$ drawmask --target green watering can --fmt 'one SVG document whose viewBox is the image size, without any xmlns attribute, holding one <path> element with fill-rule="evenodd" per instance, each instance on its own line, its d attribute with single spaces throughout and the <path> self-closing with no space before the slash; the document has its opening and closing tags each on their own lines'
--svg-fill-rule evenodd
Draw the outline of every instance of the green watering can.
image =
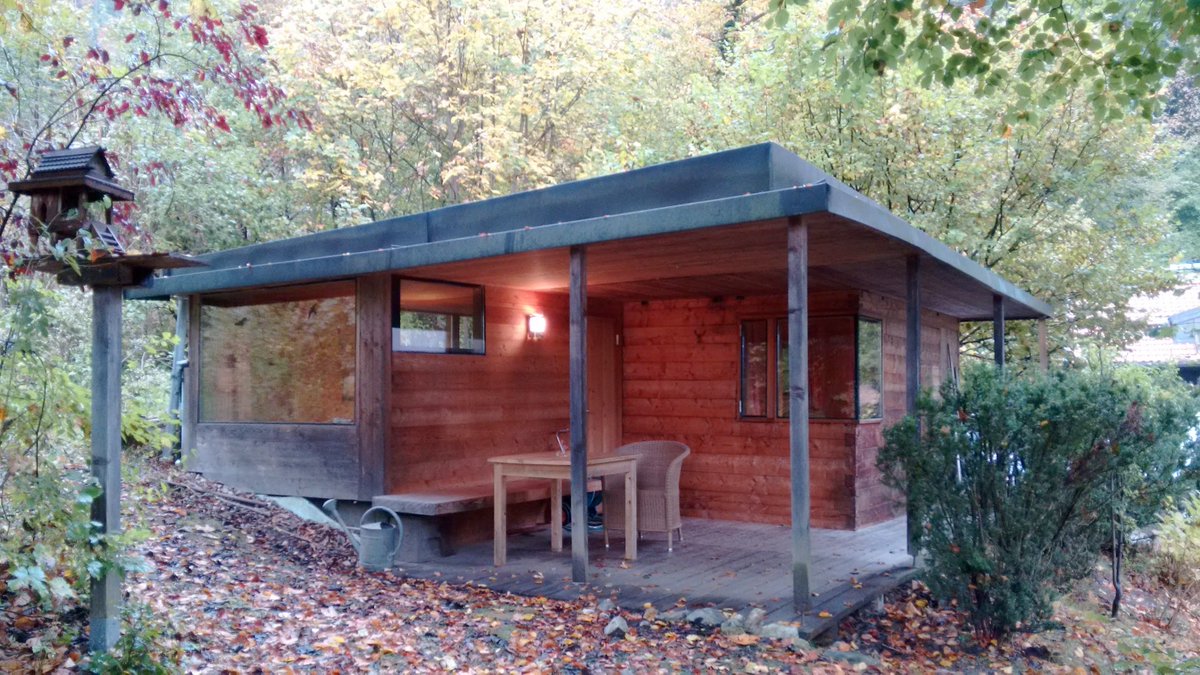
<svg viewBox="0 0 1200 675">
<path fill-rule="evenodd" d="M 359 566 L 369 571 L 384 571 L 392 567 L 392 562 L 402 543 L 403 528 L 399 515 L 385 507 L 376 506 L 369 509 L 362 515 L 358 527 L 352 528 L 346 525 L 339 513 L 336 499 L 329 499 L 323 505 L 323 510 L 334 518 L 346 534 L 352 545 L 359 555 Z"/>
</svg>

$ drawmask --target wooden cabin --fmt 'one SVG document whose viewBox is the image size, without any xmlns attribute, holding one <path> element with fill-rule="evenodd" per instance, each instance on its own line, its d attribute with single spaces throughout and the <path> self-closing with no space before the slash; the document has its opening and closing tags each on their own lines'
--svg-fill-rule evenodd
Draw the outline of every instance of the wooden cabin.
<svg viewBox="0 0 1200 675">
<path fill-rule="evenodd" d="M 444 537 L 439 547 L 490 535 L 491 456 L 557 449 L 556 432 L 575 426 L 577 451 L 605 453 L 624 443 L 648 439 L 680 440 L 692 448 L 679 484 L 684 516 L 792 525 L 801 552 L 808 527 L 855 529 L 902 514 L 902 500 L 883 486 L 874 462 L 885 428 L 906 414 L 919 386 L 930 387 L 957 373 L 959 321 L 994 320 L 1001 337 L 1005 320 L 1046 317 L 1047 305 L 930 237 L 776 144 L 768 143 L 358 226 L 204 255 L 206 267 L 174 271 L 128 293 L 132 298 L 186 298 L 190 357 L 182 419 L 189 466 L 211 478 L 258 492 L 405 504 L 414 515 L 440 522 L 411 536 Z M 545 513 L 545 491 L 529 485 L 518 498 L 530 519 Z M 572 362 L 583 387 L 572 400 Z"/>
</svg>

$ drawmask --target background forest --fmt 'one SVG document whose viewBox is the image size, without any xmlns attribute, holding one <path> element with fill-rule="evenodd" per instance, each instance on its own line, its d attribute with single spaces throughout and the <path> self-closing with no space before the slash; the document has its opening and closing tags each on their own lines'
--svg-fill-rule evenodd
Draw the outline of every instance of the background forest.
<svg viewBox="0 0 1200 675">
<path fill-rule="evenodd" d="M 677 0 L 608 1 L 396 0 L 125 1 L 0 0 L 0 181 L 20 179 L 49 148 L 103 144 L 138 204 L 117 213 L 129 249 L 199 253 L 380 219 L 768 140 L 777 141 L 942 241 L 1000 273 L 1056 307 L 1049 331 L 1056 362 L 1109 358 L 1143 328 L 1125 310 L 1130 296 L 1169 288 L 1168 263 L 1200 258 L 1200 89 L 1169 57 L 1141 80 L 1161 96 L 1131 99 L 1104 72 L 1061 77 L 1067 66 L 1048 61 L 1035 69 L 1014 52 L 990 52 L 992 64 L 1021 74 L 1012 78 L 930 77 L 928 62 L 890 59 L 871 76 L 848 77 L 864 57 L 853 40 L 837 40 L 829 18 L 855 4 Z M 23 584 L 65 599 L 90 564 L 125 564 L 96 556 L 67 560 L 56 545 L 82 535 L 69 529 L 79 507 L 66 502 L 45 513 L 37 548 L 19 534 L 27 515 L 80 466 L 87 437 L 88 295 L 20 274 L 5 281 L 0 317 L 0 539 L 12 542 L 3 571 L 26 570 Z M 126 437 L 135 443 L 163 443 L 173 306 L 129 302 L 126 312 Z M 0 246 L 8 263 L 25 249 L 26 203 L 0 192 Z M 968 352 L 986 353 L 990 331 L 966 329 L 962 335 Z M 1009 349 L 1015 361 L 1028 357 L 1033 340 L 1016 326 Z M 1173 3 L 1107 3 L 1130 13 Z M 57 543 L 44 534 L 61 525 Z"/>
</svg>

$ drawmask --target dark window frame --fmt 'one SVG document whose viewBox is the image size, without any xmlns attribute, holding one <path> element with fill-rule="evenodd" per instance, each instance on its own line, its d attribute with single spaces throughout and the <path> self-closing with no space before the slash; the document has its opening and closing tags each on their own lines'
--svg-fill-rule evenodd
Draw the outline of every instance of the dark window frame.
<svg viewBox="0 0 1200 675">
<path fill-rule="evenodd" d="M 391 330 L 400 328 L 401 317 L 403 313 L 401 288 L 402 282 L 406 281 L 459 287 L 473 290 L 474 294 L 473 300 L 477 311 L 471 318 L 478 319 L 479 328 L 477 337 L 479 348 L 464 348 L 451 346 L 442 351 L 418 349 L 407 349 L 399 346 L 393 333 L 391 340 L 391 349 L 392 353 L 442 355 L 458 355 L 485 356 L 487 351 L 486 328 L 486 290 L 482 285 L 401 275 L 394 275 L 392 282 L 392 293 Z M 408 310 L 413 313 L 452 317 L 452 324 L 449 328 L 451 344 L 457 343 L 461 335 L 461 326 L 460 319 L 467 315 L 449 314 L 441 314 L 416 310 Z"/>
<path fill-rule="evenodd" d="M 737 408 L 737 420 L 751 422 L 766 422 L 790 419 L 790 410 L 788 404 L 779 394 L 787 391 L 787 383 L 782 380 L 782 355 L 786 346 L 781 338 L 787 324 L 786 316 L 746 316 L 739 319 L 739 362 Z M 853 395 L 853 417 L 818 417 L 810 415 L 810 419 L 828 421 L 878 422 L 884 419 L 884 320 L 875 316 L 852 314 L 822 316 L 813 318 L 846 318 L 854 320 L 853 380 L 850 384 Z M 764 389 L 766 403 L 763 415 L 749 415 L 745 413 L 747 397 L 747 323 L 766 322 L 766 378 Z M 861 397 L 862 375 L 860 362 L 862 343 L 862 326 L 864 322 L 877 324 L 879 328 L 879 384 L 880 398 L 877 416 L 863 417 Z"/>
</svg>

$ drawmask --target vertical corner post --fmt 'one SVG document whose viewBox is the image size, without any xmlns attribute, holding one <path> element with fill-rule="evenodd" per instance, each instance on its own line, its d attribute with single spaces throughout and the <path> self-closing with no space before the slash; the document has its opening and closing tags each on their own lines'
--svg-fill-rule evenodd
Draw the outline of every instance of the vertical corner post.
<svg viewBox="0 0 1200 675">
<path fill-rule="evenodd" d="M 176 342 L 172 353 L 171 376 L 167 419 L 174 423 L 174 442 L 168 447 L 164 447 L 160 455 L 160 459 L 171 462 L 178 457 L 185 446 L 183 442 L 186 398 L 185 382 L 187 377 L 188 357 L 188 346 L 190 322 L 189 296 L 177 296 L 176 301 L 176 325 L 175 330 Z"/>
<path fill-rule="evenodd" d="M 115 535 L 121 533 L 120 512 L 121 477 L 120 472 L 121 438 L 121 373 L 122 353 L 121 334 L 122 312 L 122 288 L 115 286 L 97 286 L 93 288 L 91 409 L 92 415 L 91 446 L 91 471 L 102 492 L 92 503 L 91 518 L 103 535 Z M 94 653 L 108 652 L 115 644 L 120 634 L 121 580 L 119 572 L 108 571 L 91 582 L 90 629 L 89 648 Z"/>
<path fill-rule="evenodd" d="M 569 280 L 569 380 L 571 507 L 571 521 L 572 579 L 576 582 L 587 582 L 588 574 L 587 510 L 587 343 L 587 294 L 586 249 L 580 245 L 570 248 Z M 562 508 L 556 504 L 551 508 Z"/>
<path fill-rule="evenodd" d="M 1003 368 L 1005 364 L 1005 311 L 1003 297 L 996 293 L 993 297 L 993 335 L 994 357 L 995 363 L 998 368 Z"/>
<path fill-rule="evenodd" d="M 810 571 L 811 567 L 809 424 L 808 359 L 808 224 L 801 218 L 795 217 L 788 220 L 787 250 L 788 279 L 788 378 L 789 406 L 793 599 L 796 610 L 802 612 L 811 608 Z"/>
<path fill-rule="evenodd" d="M 920 389 L 921 355 L 921 301 L 920 278 L 920 256 L 911 254 L 906 261 L 906 283 L 907 287 L 906 320 L 906 413 L 915 417 L 917 413 L 917 403 Z M 907 548 L 909 555 L 916 556 L 918 552 L 914 536 L 920 524 L 919 517 L 912 508 L 910 500 L 906 500 Z M 919 441 L 920 433 L 919 421 L 916 431 Z"/>
</svg>

